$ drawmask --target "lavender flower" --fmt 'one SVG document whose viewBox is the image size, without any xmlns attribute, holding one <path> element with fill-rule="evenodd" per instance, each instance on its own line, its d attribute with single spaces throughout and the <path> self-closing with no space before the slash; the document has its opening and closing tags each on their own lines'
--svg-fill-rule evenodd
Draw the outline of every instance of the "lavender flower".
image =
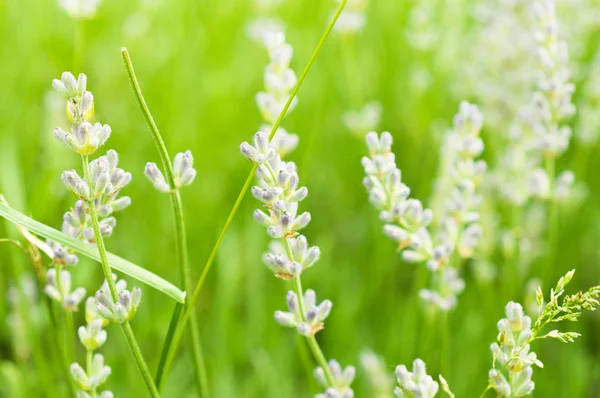
<svg viewBox="0 0 600 398">
<path fill-rule="evenodd" d="M 49 297 L 58 302 L 68 311 L 76 311 L 79 304 L 85 296 L 86 290 L 81 287 L 76 288 L 72 290 L 72 285 L 71 274 L 66 270 L 58 270 L 61 272 L 57 272 L 57 269 L 52 268 L 47 271 L 47 284 L 44 289 L 45 292 Z"/>
<path fill-rule="evenodd" d="M 304 301 L 303 308 L 300 307 L 297 295 L 293 291 L 289 291 L 287 295 L 287 303 L 289 312 L 276 311 L 274 316 L 276 321 L 283 326 L 288 327 L 296 327 L 299 333 L 305 336 L 313 336 L 325 326 L 323 322 L 328 316 L 332 307 L 331 301 L 326 300 L 317 306 L 316 299 L 316 294 L 312 289 L 307 289 L 304 295 Z"/>
<path fill-rule="evenodd" d="M 440 388 L 437 382 L 433 380 L 431 376 L 427 375 L 425 363 L 420 359 L 416 359 L 413 363 L 413 367 L 412 372 L 408 371 L 405 365 L 398 365 L 396 369 L 396 374 L 399 385 L 400 386 L 395 388 L 394 393 L 398 398 L 410 398 L 414 397 L 429 398 L 434 398 Z"/>
<path fill-rule="evenodd" d="M 174 189 L 178 190 L 185 186 L 191 185 L 195 179 L 196 175 L 196 171 L 193 167 L 193 156 L 190 150 L 185 151 L 187 152 L 179 153 L 175 156 L 172 167 L 174 183 L 173 190 L 165 179 L 161 171 L 155 163 L 149 162 L 146 164 L 144 173 L 150 182 L 152 182 L 155 189 L 163 193 L 171 193 Z"/>
<path fill-rule="evenodd" d="M 315 376 L 320 385 L 327 388 L 324 394 L 316 394 L 315 398 L 354 398 L 354 393 L 350 386 L 354 379 L 356 372 L 355 368 L 352 366 L 348 366 L 343 369 L 339 363 L 333 359 L 328 362 L 328 367 L 334 379 L 335 387 L 326 387 L 329 385 L 323 368 L 319 367 L 315 370 Z"/>
</svg>

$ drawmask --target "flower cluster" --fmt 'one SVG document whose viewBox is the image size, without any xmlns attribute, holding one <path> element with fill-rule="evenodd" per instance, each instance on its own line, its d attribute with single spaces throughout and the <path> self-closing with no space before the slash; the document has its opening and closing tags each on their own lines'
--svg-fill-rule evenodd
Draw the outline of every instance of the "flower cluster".
<svg viewBox="0 0 600 398">
<path fill-rule="evenodd" d="M 263 43 L 268 53 L 270 61 L 264 72 L 264 81 L 265 91 L 257 92 L 256 99 L 258 108 L 265 123 L 259 129 L 267 134 L 270 133 L 286 104 L 297 81 L 296 73 L 289 67 L 293 52 L 291 45 L 286 42 L 285 36 L 282 31 L 273 29 L 263 32 Z M 292 151 L 297 147 L 299 139 L 297 135 L 290 133 L 280 125 L 271 141 L 272 148 L 283 157 Z M 286 113 L 287 114 L 295 108 L 298 100 L 294 97 Z"/>
<path fill-rule="evenodd" d="M 533 8 L 537 20 L 537 24 L 534 36 L 538 43 L 538 56 L 539 66 L 537 87 L 539 91 L 534 94 L 531 126 L 535 141 L 535 149 L 539 151 L 546 157 L 557 157 L 568 148 L 571 130 L 568 126 L 561 126 L 562 122 L 576 112 L 571 99 L 575 89 L 574 85 L 570 82 L 569 59 L 567 44 L 558 38 L 559 28 L 556 18 L 554 0 L 546 0 L 534 3 Z"/>
<path fill-rule="evenodd" d="M 328 316 L 332 307 L 331 301 L 326 300 L 317 305 L 316 293 L 310 289 L 303 291 L 300 279 L 301 273 L 318 261 L 320 254 L 319 247 L 309 246 L 307 239 L 298 232 L 312 220 L 309 212 L 298 213 L 299 203 L 308 196 L 308 188 L 299 186 L 299 177 L 296 166 L 293 162 L 285 162 L 270 144 L 266 132 L 258 131 L 254 137 L 254 146 L 245 141 L 240 147 L 240 152 L 256 165 L 257 185 L 252 187 L 252 195 L 263 203 L 264 209 L 257 209 L 254 213 L 254 218 L 265 228 L 267 233 L 272 239 L 269 252 L 264 255 L 264 261 L 277 277 L 286 280 L 294 280 L 295 289 L 287 294 L 288 312 L 276 311 L 274 315 L 276 321 L 285 327 L 293 327 L 302 335 L 307 337 L 318 347 L 314 335 L 324 328 L 324 321 Z M 337 362 L 331 361 L 328 369 L 317 369 L 317 378 L 328 391 L 319 397 L 347 398 L 352 397 L 353 393 L 349 386 L 354 376 L 354 369 L 342 372 Z"/>
<path fill-rule="evenodd" d="M 461 97 L 477 96 L 488 125 L 493 129 L 499 139 L 503 139 L 509 126 L 521 105 L 529 100 L 533 65 L 531 54 L 535 51 L 535 43 L 530 33 L 530 4 L 525 1 L 481 1 L 474 14 L 474 22 L 464 40 L 464 47 L 456 52 L 467 58 L 468 62 L 460 62 L 461 78 L 456 80 L 455 89 Z M 497 79 L 500 74 L 503 79 Z M 482 53 L 481 48 L 487 49 Z"/>
<path fill-rule="evenodd" d="M 327 387 L 329 386 L 324 369 L 321 367 L 317 367 L 315 371 L 315 376 L 319 384 L 327 389 L 324 393 L 315 395 L 315 398 L 354 398 L 354 393 L 350 386 L 354 379 L 357 370 L 352 366 L 348 366 L 343 369 L 339 363 L 333 359 L 329 361 L 328 366 L 330 372 L 334 380 L 335 387 Z"/>
<path fill-rule="evenodd" d="M 434 208 L 436 214 L 443 225 L 446 235 L 456 247 L 459 255 L 465 259 L 472 256 L 482 231 L 478 221 L 480 217 L 479 209 L 483 200 L 478 189 L 482 182 L 487 168 L 485 161 L 476 159 L 483 153 L 484 145 L 479 135 L 483 124 L 483 117 L 476 105 L 463 101 L 459 107 L 459 112 L 454 118 L 454 128 L 445 135 L 442 151 L 439 174 L 435 184 Z"/>
<path fill-rule="evenodd" d="M 131 198 L 119 196 L 120 192 L 132 179 L 131 174 L 118 167 L 118 154 L 113 149 L 89 163 L 88 157 L 107 141 L 111 132 L 109 125 L 91 124 L 94 106 L 92 94 L 86 90 L 87 77 L 81 73 L 76 81 L 72 73 L 64 72 L 60 80 L 53 80 L 53 87 L 65 96 L 67 113 L 72 125 L 71 134 L 57 127 L 54 132 L 55 137 L 69 148 L 81 156 L 84 168 L 82 177 L 74 170 L 62 172 L 62 180 L 78 199 L 73 208 L 65 214 L 62 229 L 64 233 L 87 243 L 96 244 L 98 240 L 111 235 L 116 223 L 113 213 L 130 206 Z M 86 325 L 79 328 L 78 332 L 80 341 L 87 351 L 86 370 L 76 362 L 71 365 L 71 373 L 80 389 L 77 394 L 78 398 L 95 397 L 110 398 L 114 395 L 109 391 L 97 392 L 98 388 L 106 381 L 111 372 L 110 367 L 106 366 L 102 355 L 95 352 L 106 342 L 107 334 L 103 328 L 110 322 L 122 323 L 133 319 L 141 298 L 141 289 L 135 288 L 129 292 L 124 281 L 118 281 L 115 286 L 118 300 L 113 300 L 106 280 L 100 290 L 86 301 Z M 75 311 L 85 295 L 85 289 L 77 288 L 71 293 L 71 275 L 64 267 L 77 263 L 77 257 L 64 247 L 54 242 L 48 243 L 54 253 L 53 264 L 55 268 L 48 270 L 48 284 L 44 289 L 50 297 L 60 302 L 68 311 Z M 175 163 L 175 168 L 181 172 L 176 181 L 181 183 L 190 172 L 192 160 L 181 154 Z M 112 275 L 113 280 L 117 279 L 117 275 Z"/>
<path fill-rule="evenodd" d="M 65 214 L 62 226 L 62 232 L 88 243 L 96 243 L 88 207 L 93 205 L 100 218 L 100 231 L 103 236 L 110 236 L 117 221 L 111 214 L 127 207 L 131 202 L 130 197 L 119 197 L 120 190 L 131 181 L 131 174 L 117 167 L 119 155 L 113 150 L 109 150 L 106 155 L 100 157 L 89 164 L 83 179 L 75 170 L 63 171 L 62 180 L 78 199 L 73 208 Z M 111 131 L 109 125 L 91 124 L 94 106 L 93 95 L 87 89 L 87 77 L 81 73 L 77 79 L 69 72 L 64 72 L 60 80 L 54 79 L 51 85 L 65 98 L 68 119 L 72 122 L 71 134 L 58 127 L 54 130 L 55 137 L 73 151 L 86 157 L 94 153 L 109 138 Z M 53 241 L 48 241 L 53 253 L 52 265 L 56 268 L 49 270 L 47 275 L 48 283 L 45 289 L 47 295 L 60 303 L 67 311 L 76 311 L 79 304 L 85 295 L 85 288 L 76 288 L 71 292 L 71 277 L 68 270 L 62 267 L 77 265 L 78 258 L 71 250 Z"/>
<path fill-rule="evenodd" d="M 271 251 L 264 256 L 265 262 L 278 278 L 287 280 L 299 277 L 303 270 L 313 265 L 321 255 L 318 247 L 309 247 L 307 239 L 298 232 L 310 222 L 310 213 L 306 212 L 298 214 L 298 205 L 308 194 L 307 187 L 299 187 L 299 179 L 295 164 L 291 162 L 284 162 L 281 158 L 269 144 L 267 135 L 263 132 L 257 132 L 254 139 L 255 147 L 246 142 L 242 143 L 240 149 L 245 156 L 258 165 L 256 174 L 258 179 L 258 185 L 252 187 L 252 195 L 263 203 L 266 211 L 258 209 L 254 211 L 254 218 L 265 227 L 270 237 L 276 241 L 283 240 L 283 244 L 271 244 Z"/>
<path fill-rule="evenodd" d="M 332 302 L 328 300 L 323 301 L 321 304 L 317 305 L 316 300 L 316 293 L 311 289 L 307 289 L 304 295 L 304 308 L 300 308 L 298 298 L 295 292 L 289 291 L 287 295 L 287 303 L 289 312 L 275 311 L 275 320 L 283 326 L 297 328 L 298 332 L 305 336 L 314 336 L 319 330 L 323 329 L 324 325 L 323 321 L 328 317 L 332 307 Z"/>
<path fill-rule="evenodd" d="M 357 111 L 347 111 L 343 116 L 344 123 L 348 128 L 352 134 L 362 139 L 369 131 L 374 131 L 378 128 L 381 118 L 383 110 L 381 103 L 373 101 L 368 103 L 361 109 Z"/>
<path fill-rule="evenodd" d="M 47 283 L 43 290 L 47 296 L 61 304 L 63 308 L 69 311 L 77 311 L 79 304 L 84 298 L 86 293 L 86 289 L 82 287 L 78 287 L 73 289 L 72 284 L 71 275 L 69 271 L 65 269 L 61 269 L 59 265 L 58 267 L 49 269 L 47 273 Z"/>
<path fill-rule="evenodd" d="M 114 304 L 110 295 L 108 284 L 106 280 L 93 297 L 88 297 L 86 304 L 86 311 L 85 315 L 86 325 L 79 328 L 78 333 L 81 344 L 86 348 L 88 358 L 93 358 L 86 366 L 86 370 L 76 362 L 71 365 L 71 370 L 73 377 L 81 389 L 78 393 L 78 397 L 93 397 L 112 398 L 113 394 L 109 391 L 104 391 L 99 395 L 96 390 L 106 381 L 111 372 L 110 367 L 106 366 L 102 355 L 93 353 L 105 344 L 107 337 L 107 333 L 105 329 L 111 322 L 120 323 L 132 320 L 141 299 L 141 289 L 134 287 L 131 292 L 127 290 L 127 284 L 125 280 L 117 280 L 117 276 L 113 273 L 112 277 L 115 282 L 118 298 L 118 302 Z"/>
<path fill-rule="evenodd" d="M 192 184 L 196 176 L 196 171 L 193 167 L 194 160 L 191 151 L 187 150 L 186 152 L 177 154 L 174 159 L 172 169 L 174 187 L 171 187 L 156 164 L 157 163 L 149 162 L 146 164 L 144 173 L 148 179 L 159 192 L 166 193 L 170 193 L 181 188 Z"/>
<path fill-rule="evenodd" d="M 496 343 L 491 344 L 491 349 L 493 356 L 493 367 L 489 373 L 489 383 L 488 388 L 494 388 L 500 397 L 521 397 L 531 395 L 536 384 L 531 380 L 533 372 L 533 365 L 543 367 L 542 363 L 530 349 L 530 344 L 536 340 L 550 338 L 566 343 L 573 342 L 580 334 L 573 332 L 561 332 L 557 330 L 552 330 L 544 335 L 540 334 L 546 325 L 563 321 L 577 322 L 583 310 L 593 311 L 599 306 L 600 286 L 595 286 L 584 292 L 579 292 L 573 295 L 564 296 L 560 303 L 559 298 L 563 296 L 566 287 L 574 275 L 574 269 L 559 279 L 556 285 L 550 292 L 550 300 L 544 304 L 544 296 L 539 286 L 536 291 L 536 300 L 538 316 L 535 322 L 525 315 L 521 305 L 510 301 L 505 307 L 506 317 L 498 322 L 499 335 Z"/>
<path fill-rule="evenodd" d="M 434 398 L 439 389 L 439 385 L 431 376 L 427 375 L 425 363 L 420 359 L 416 359 L 413 363 L 412 373 L 403 365 L 396 366 L 396 374 L 399 386 L 395 388 L 394 393 L 398 398 L 411 398 L 415 397 L 424 398 Z"/>
<path fill-rule="evenodd" d="M 490 382 L 501 397 L 520 397 L 530 395 L 534 389 L 534 384 L 532 380 L 532 364 L 541 365 L 535 353 L 530 351 L 529 341 L 532 335 L 531 324 L 531 318 L 523 314 L 523 307 L 519 303 L 509 302 L 505 309 L 506 318 L 501 319 L 498 323 L 498 341 L 491 345 L 494 367 L 489 373 Z"/>
<path fill-rule="evenodd" d="M 380 139 L 376 133 L 372 132 L 366 135 L 367 146 L 370 152 L 370 157 L 363 157 L 362 162 L 366 175 L 363 182 L 369 193 L 369 200 L 379 212 L 380 218 L 385 224 L 384 231 L 388 236 L 398 242 L 400 249 L 409 248 L 408 254 L 403 254 L 408 261 L 414 260 L 419 261 L 433 257 L 433 246 L 430 235 L 426 228 L 432 220 L 433 214 L 431 210 L 425 209 L 418 199 L 409 199 L 410 189 L 401 180 L 401 171 L 396 167 L 395 156 L 391 151 L 392 137 L 389 132 L 382 133 Z"/>
<path fill-rule="evenodd" d="M 118 168 L 118 154 L 113 150 L 109 150 L 105 156 L 101 156 L 90 163 L 88 168 L 89 184 L 77 174 L 75 170 L 64 171 L 61 178 L 65 184 L 79 199 L 72 210 L 65 213 L 62 230 L 69 235 L 87 242 L 96 242 L 91 224 L 88 207 L 92 202 L 100 219 L 100 229 L 103 237 L 109 237 L 116 225 L 116 219 L 111 215 L 115 212 L 121 211 L 131 204 L 131 199 L 127 196 L 119 197 L 120 190 L 130 183 L 132 177 L 130 173 Z"/>
<path fill-rule="evenodd" d="M 130 291 L 126 289 L 127 285 L 124 280 L 120 280 L 116 284 L 118 299 L 115 303 L 111 296 L 108 285 L 105 281 L 101 288 L 96 293 L 94 302 L 97 317 L 98 315 L 105 320 L 116 323 L 123 323 L 132 320 L 136 312 L 141 300 L 142 291 L 139 287 L 135 287 Z M 116 279 L 116 275 L 113 274 L 113 279 Z"/>
<path fill-rule="evenodd" d="M 114 397 L 111 391 L 104 391 L 99 394 L 95 390 L 107 380 L 111 373 L 111 367 L 104 365 L 104 357 L 100 354 L 94 354 L 89 367 L 86 372 L 79 364 L 75 363 L 71 366 L 71 371 L 73 378 L 76 382 L 81 390 L 77 391 L 77 398 L 89 398 L 93 397 L 108 398 Z"/>
<path fill-rule="evenodd" d="M 366 15 L 365 15 L 368 4 L 368 0 L 348 0 L 344 9 L 340 15 L 334 27 L 334 30 L 345 35 L 355 34 L 363 30 L 366 23 Z"/>
<path fill-rule="evenodd" d="M 425 209 L 419 200 L 409 198 L 410 190 L 401 180 L 401 173 L 395 162 L 395 156 L 391 151 L 392 135 L 385 131 L 379 138 L 375 132 L 368 133 L 366 139 L 371 157 L 363 157 L 362 162 L 366 175 L 363 182 L 369 193 L 369 200 L 380 212 L 380 219 L 385 222 L 384 233 L 397 242 L 404 261 L 416 263 L 425 262 L 428 268 L 434 272 L 434 288 L 420 291 L 421 298 L 446 312 L 456 305 L 456 297 L 464 288 L 464 282 L 450 263 L 454 253 L 461 258 L 469 258 L 473 256 L 482 232 L 481 226 L 477 223 L 482 200 L 477 188 L 481 183 L 487 167 L 484 161 L 475 159 L 483 152 L 483 143 L 479 135 L 482 125 L 482 117 L 477 107 L 463 101 L 454 120 L 454 129 L 446 134 L 440 168 L 441 172 L 436 183 L 436 196 L 433 201 L 437 208 L 436 234 L 432 237 L 428 227 L 433 220 L 433 211 Z"/>
</svg>

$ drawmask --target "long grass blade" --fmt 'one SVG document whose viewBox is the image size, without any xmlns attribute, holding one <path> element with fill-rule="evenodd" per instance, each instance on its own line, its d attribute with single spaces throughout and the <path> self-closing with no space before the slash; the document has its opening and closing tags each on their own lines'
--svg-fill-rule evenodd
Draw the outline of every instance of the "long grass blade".
<svg viewBox="0 0 600 398">
<path fill-rule="evenodd" d="M 33 219 L 28 217 L 0 201 L 0 216 L 32 232 L 45 238 L 50 239 L 79 253 L 100 262 L 100 257 L 95 246 L 87 244 Z M 108 257 L 110 267 L 127 275 L 163 293 L 181 303 L 185 302 L 186 293 L 167 281 L 155 274 L 131 262 L 109 252 Z"/>
</svg>

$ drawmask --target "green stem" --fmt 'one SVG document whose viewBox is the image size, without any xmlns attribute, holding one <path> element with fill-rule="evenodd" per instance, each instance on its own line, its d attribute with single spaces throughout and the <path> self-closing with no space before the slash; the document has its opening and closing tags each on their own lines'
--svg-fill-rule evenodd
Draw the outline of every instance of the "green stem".
<svg viewBox="0 0 600 398">
<path fill-rule="evenodd" d="M 184 307 L 183 303 L 176 303 L 175 309 L 173 311 L 165 339 L 165 343 L 161 351 L 161 355 L 159 361 L 155 378 L 155 383 L 158 387 L 159 391 L 162 391 L 163 381 L 162 375 L 163 376 L 170 344 L 167 344 L 167 342 L 172 342 L 175 333 Z"/>
<path fill-rule="evenodd" d="M 48 314 L 51 324 L 50 332 L 51 338 L 56 345 L 64 375 L 67 385 L 69 392 L 69 396 L 75 396 L 76 392 L 75 388 L 73 384 L 70 368 L 71 363 L 70 363 L 65 355 L 59 336 L 57 332 L 59 330 L 59 326 L 54 313 L 53 308 L 53 304 L 52 300 L 47 296 L 44 301 L 45 301 Z M 41 285 L 41 286 L 45 285 L 45 282 Z"/>
<path fill-rule="evenodd" d="M 547 157 L 545 160 L 546 171 L 550 182 L 550 195 L 548 205 L 548 217 L 549 221 L 548 232 L 548 259 L 543 274 L 542 281 L 542 285 L 550 284 L 553 270 L 556 261 L 555 257 L 556 253 L 557 236 L 559 220 L 558 219 L 558 209 L 557 204 L 554 198 L 555 188 L 555 159 L 552 157 Z"/>
<path fill-rule="evenodd" d="M 183 290 L 189 291 L 192 287 L 190 276 L 190 269 L 182 201 L 180 193 L 175 183 L 173 169 L 168 151 L 163 139 L 144 98 L 140 87 L 130 58 L 127 51 L 124 47 L 121 52 L 127 74 L 138 104 L 143 114 L 162 162 L 166 180 L 171 188 L 170 194 L 174 223 L 177 260 L 179 265 L 180 281 Z M 204 398 L 209 396 L 207 375 L 202 350 L 197 315 L 192 311 L 188 330 L 195 372 L 195 379 L 200 396 Z M 172 340 L 173 334 L 171 326 L 175 327 L 176 323 L 170 326 L 166 337 Z M 157 382 L 159 390 L 161 389 L 161 374 L 157 373 Z M 178 320 L 179 316 L 173 312 L 172 320 Z M 169 347 L 171 340 L 165 340 L 165 347 Z M 160 363 L 164 364 L 165 360 L 161 357 Z M 182 311 L 177 306 L 175 311 Z M 184 308 L 189 306 L 186 301 Z"/>
<path fill-rule="evenodd" d="M 440 363 L 440 372 L 448 379 L 450 378 L 450 374 L 451 368 L 449 361 L 451 354 L 451 330 L 450 319 L 451 315 L 448 311 L 442 314 L 441 342 Z"/>
<path fill-rule="evenodd" d="M 186 235 L 184 220 L 183 209 L 179 190 L 176 190 L 170 194 L 172 203 L 175 227 L 176 249 L 178 261 L 180 265 L 180 279 L 183 290 L 192 290 L 189 268 L 189 260 Z M 197 314 L 192 311 L 188 330 L 188 333 L 192 350 L 192 356 L 196 378 L 195 378 L 198 390 L 202 398 L 206 398 L 209 396 L 208 383 L 205 364 L 202 351 L 200 334 L 199 332 Z M 185 307 L 190 306 L 187 302 L 182 305 Z"/>
<path fill-rule="evenodd" d="M 121 50 L 122 57 L 130 84 L 134 92 L 137 103 L 140 108 L 152 135 L 153 140 L 158 151 L 165 174 L 166 181 L 173 189 L 174 185 L 174 179 L 171 162 L 166 146 L 150 112 L 144 98 L 140 87 L 127 49 L 123 47 Z"/>
<path fill-rule="evenodd" d="M 62 310 L 65 315 L 65 322 L 66 326 L 65 335 L 66 340 L 65 342 L 66 360 L 70 362 L 75 362 L 75 342 L 74 333 L 73 312 L 66 310 L 68 311 Z"/>
<path fill-rule="evenodd" d="M 104 275 L 108 285 L 113 302 L 118 302 L 118 295 L 107 257 L 107 253 L 101 232 L 97 213 L 93 199 L 87 199 L 88 209 L 92 223 L 97 246 L 100 257 Z M 152 397 L 159 397 L 159 394 L 140 349 L 132 329 L 128 321 L 122 324 L 123 330 L 130 348 L 149 391 Z M 82 163 L 84 176 L 85 180 L 90 188 L 92 186 L 89 174 L 89 162 L 87 156 L 82 156 Z"/>
<path fill-rule="evenodd" d="M 180 326 L 174 335 L 173 340 L 164 343 L 169 346 L 167 350 L 167 358 L 164 359 L 165 365 L 163 369 L 164 375 L 168 374 L 171 365 L 179 343 L 181 339 L 182 330 L 190 318 L 202 288 L 204 282 L 213 263 L 222 241 L 245 195 L 251 184 L 258 165 L 254 164 L 245 182 L 221 231 L 205 265 L 189 302 L 189 305 L 184 314 Z M 337 10 L 319 41 L 290 95 L 276 122 L 273 126 L 269 138 L 269 142 L 276 132 L 292 101 L 295 96 L 313 64 L 325 41 L 346 4 L 348 0 L 342 0 Z M 166 378 L 163 374 L 157 374 L 157 379 L 161 379 Z"/>
</svg>

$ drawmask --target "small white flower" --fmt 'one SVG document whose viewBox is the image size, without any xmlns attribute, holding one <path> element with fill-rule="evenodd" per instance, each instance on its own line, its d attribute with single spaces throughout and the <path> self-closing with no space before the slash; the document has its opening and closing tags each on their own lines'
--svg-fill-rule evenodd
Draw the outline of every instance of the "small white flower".
<svg viewBox="0 0 600 398">
<path fill-rule="evenodd" d="M 100 354 L 95 354 L 92 359 L 91 368 L 86 371 L 77 363 L 73 363 L 71 366 L 71 373 L 73 378 L 82 389 L 86 391 L 92 391 L 105 382 L 111 374 L 111 368 L 104 365 L 104 357 Z"/>
<path fill-rule="evenodd" d="M 396 366 L 396 374 L 399 386 L 393 391 L 397 398 L 409 398 L 413 397 L 428 398 L 433 398 L 437 393 L 439 388 L 438 384 L 431 376 L 427 375 L 425 363 L 420 359 L 416 359 L 413 363 L 412 373 L 403 365 Z"/>
<path fill-rule="evenodd" d="M 52 268 L 47 271 L 47 283 L 44 289 L 45 292 L 49 297 L 58 302 L 68 311 L 77 311 L 79 303 L 82 301 L 87 291 L 81 287 L 75 288 L 72 292 L 72 282 L 70 273 L 66 270 L 61 270 L 58 279 L 56 269 Z"/>
<path fill-rule="evenodd" d="M 334 359 L 331 359 L 328 363 L 329 371 L 333 377 L 336 386 L 328 388 L 325 393 L 316 395 L 315 398 L 354 398 L 354 393 L 350 386 L 351 386 L 356 374 L 356 369 L 352 366 L 348 366 L 343 369 L 339 363 Z M 327 378 L 325 374 L 325 370 L 321 367 L 317 367 L 315 371 L 315 377 L 321 386 L 326 387 L 329 385 Z"/>
<path fill-rule="evenodd" d="M 287 327 L 295 327 L 300 334 L 310 337 L 315 335 L 316 333 L 324 328 L 324 321 L 328 316 L 332 307 L 332 301 L 325 300 L 317 306 L 316 299 L 316 295 L 313 290 L 309 289 L 304 294 L 304 314 L 302 314 L 296 293 L 290 290 L 287 295 L 287 305 L 290 312 L 276 311 L 274 315 L 276 321 L 281 325 Z"/>
</svg>

